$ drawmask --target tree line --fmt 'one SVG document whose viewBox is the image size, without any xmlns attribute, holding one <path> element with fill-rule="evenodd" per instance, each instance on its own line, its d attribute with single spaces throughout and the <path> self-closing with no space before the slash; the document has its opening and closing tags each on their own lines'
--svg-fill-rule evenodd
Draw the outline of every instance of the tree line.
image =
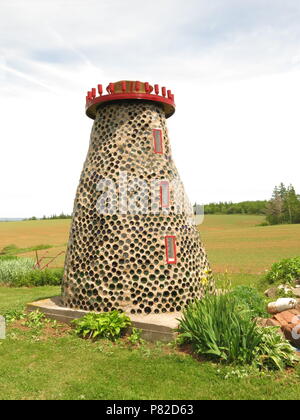
<svg viewBox="0 0 300 420">
<path fill-rule="evenodd" d="M 272 196 L 270 200 L 250 201 L 245 201 L 237 203 L 227 202 L 211 203 L 204 205 L 205 214 L 242 214 L 261 215 L 265 215 L 266 219 L 266 224 L 275 225 L 273 224 L 294 223 L 300 223 L 300 196 L 296 193 L 295 189 L 292 185 L 286 186 L 282 183 L 278 186 L 275 186 Z"/>
<path fill-rule="evenodd" d="M 260 215 L 264 214 L 267 204 L 267 200 L 261 201 L 246 201 L 237 203 L 229 202 L 209 203 L 204 206 L 205 214 L 250 214 L 255 215 L 259 214 Z"/>
<path fill-rule="evenodd" d="M 22 219 L 26 221 L 39 220 L 48 220 L 65 219 L 71 219 L 72 217 L 72 215 L 69 215 L 67 214 L 62 213 L 58 215 L 55 214 L 50 216 L 45 216 L 45 214 L 42 218 L 38 218 L 34 216 L 33 217 Z"/>
</svg>

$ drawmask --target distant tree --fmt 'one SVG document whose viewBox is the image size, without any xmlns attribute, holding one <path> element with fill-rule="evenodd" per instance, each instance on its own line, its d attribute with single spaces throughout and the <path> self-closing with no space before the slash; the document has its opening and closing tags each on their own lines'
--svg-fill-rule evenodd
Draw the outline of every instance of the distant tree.
<svg viewBox="0 0 300 420">
<path fill-rule="evenodd" d="M 276 224 L 289 223 L 300 223 L 300 197 L 296 193 L 294 187 L 291 185 L 286 188 L 282 182 L 280 185 L 275 187 L 271 199 L 268 203 L 266 207 L 266 219 L 268 223 L 272 225 Z"/>
<path fill-rule="evenodd" d="M 284 208 L 287 220 L 290 223 L 300 223 L 300 202 L 299 197 L 296 193 L 294 188 L 291 184 L 286 190 L 284 201 Z"/>
<path fill-rule="evenodd" d="M 283 223 L 284 217 L 284 198 L 283 189 L 279 187 L 275 186 L 272 196 L 271 200 L 268 203 L 266 207 L 266 219 L 269 224 L 278 224 Z"/>
<path fill-rule="evenodd" d="M 37 217 L 33 216 L 31 217 L 23 220 L 34 221 L 32 220 L 37 220 Z"/>
</svg>

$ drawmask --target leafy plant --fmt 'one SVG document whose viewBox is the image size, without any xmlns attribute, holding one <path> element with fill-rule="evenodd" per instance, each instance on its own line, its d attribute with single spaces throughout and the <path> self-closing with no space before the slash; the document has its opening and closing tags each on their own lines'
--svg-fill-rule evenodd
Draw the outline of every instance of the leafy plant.
<svg viewBox="0 0 300 420">
<path fill-rule="evenodd" d="M 252 358 L 252 353 L 259 341 L 255 333 L 255 323 L 251 321 L 250 311 L 239 307 L 238 303 L 235 297 L 230 294 L 226 293 L 217 295 L 207 295 L 191 304 L 184 310 L 182 319 L 180 321 L 179 330 L 181 337 L 186 341 L 192 343 L 196 353 L 208 356 L 211 358 L 218 359 L 228 362 L 241 362 L 250 363 Z"/>
<path fill-rule="evenodd" d="M 211 269 L 207 269 L 206 271 L 205 269 L 204 275 L 200 280 L 201 285 L 207 288 L 207 290 L 209 289 L 213 290 L 212 289 L 214 286 L 214 281 L 212 271 Z"/>
<path fill-rule="evenodd" d="M 277 288 L 276 293 L 276 298 L 287 298 L 287 297 L 291 298 L 295 298 L 295 296 L 293 292 L 289 289 L 287 290 L 283 288 Z"/>
<path fill-rule="evenodd" d="M 266 274 L 265 278 L 268 283 L 292 283 L 299 279 L 300 279 L 300 256 L 298 257 L 284 259 L 279 262 L 274 263 L 271 268 Z"/>
<path fill-rule="evenodd" d="M 110 312 L 97 314 L 95 313 L 89 313 L 83 317 L 79 319 L 74 320 L 75 330 L 76 334 L 85 338 L 90 338 L 94 339 L 98 337 L 101 337 L 109 339 L 113 341 L 120 337 L 124 331 L 131 323 L 130 318 L 126 315 L 115 310 Z"/>
<path fill-rule="evenodd" d="M 253 317 L 267 317 L 269 316 L 266 310 L 266 302 L 264 298 L 255 288 L 248 286 L 242 285 L 237 286 L 230 292 L 232 296 L 236 297 L 239 304 L 245 307 L 250 311 Z"/>
<path fill-rule="evenodd" d="M 23 310 L 19 310 L 15 309 L 13 310 L 7 311 L 4 315 L 4 317 L 6 321 L 6 323 L 11 323 L 25 318 L 25 315 Z"/>
<path fill-rule="evenodd" d="M 38 311 L 33 311 L 28 313 L 24 322 L 22 324 L 30 328 L 37 328 L 35 329 L 41 328 L 43 327 L 45 318 L 45 314 L 37 310 Z"/>
<path fill-rule="evenodd" d="M 257 327 L 261 337 L 259 345 L 257 346 L 254 361 L 254 365 L 260 368 L 265 368 L 269 370 L 283 370 L 284 368 L 293 366 L 298 360 L 296 356 L 293 348 L 288 341 L 283 338 L 277 331 L 278 327 Z"/>
<path fill-rule="evenodd" d="M 220 361 L 228 363 L 253 365 L 268 369 L 279 369 L 292 363 L 291 352 L 291 347 L 288 342 L 283 340 L 280 336 L 275 338 L 274 331 L 265 330 L 257 326 L 253 319 L 253 313 L 248 309 L 245 306 L 241 308 L 237 299 L 232 293 L 225 293 L 217 295 L 205 295 L 202 300 L 198 300 L 188 306 L 184 311 L 178 329 L 180 336 L 181 343 L 186 342 L 191 343 L 196 353 Z"/>
<path fill-rule="evenodd" d="M 224 371 L 225 367 L 221 370 L 219 368 L 217 372 L 219 376 L 226 380 L 229 379 L 241 379 L 256 375 L 259 373 L 259 370 L 252 366 L 248 365 L 244 367 L 239 366 L 235 366 L 233 369 L 231 366 L 227 366 L 227 369 L 225 370 Z"/>
<path fill-rule="evenodd" d="M 142 331 L 141 329 L 133 328 L 132 329 L 131 335 L 127 338 L 129 342 L 133 345 L 142 344 L 144 343 L 144 341 L 141 337 Z"/>
</svg>

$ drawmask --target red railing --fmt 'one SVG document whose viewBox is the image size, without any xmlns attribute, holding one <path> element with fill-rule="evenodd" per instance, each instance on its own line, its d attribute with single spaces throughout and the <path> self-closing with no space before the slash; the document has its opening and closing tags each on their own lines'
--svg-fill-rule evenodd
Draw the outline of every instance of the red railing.
<svg viewBox="0 0 300 420">
<path fill-rule="evenodd" d="M 152 95 L 153 87 L 147 82 L 143 83 L 139 81 L 131 82 L 122 81 L 115 83 L 109 83 L 106 89 L 108 95 L 120 95 L 120 94 L 133 96 L 132 95 L 140 93 L 140 94 L 144 93 L 148 95 L 159 96 L 160 88 L 158 84 L 154 84 L 154 92 Z M 161 98 L 167 98 L 174 103 L 174 94 L 172 94 L 171 90 L 167 90 L 166 87 L 161 87 Z M 87 92 L 86 101 L 87 105 L 96 98 L 96 88 L 92 88 L 91 90 Z M 103 85 L 98 83 L 97 88 L 100 98 L 103 94 Z M 116 87 L 119 89 L 116 92 Z"/>
<path fill-rule="evenodd" d="M 54 256 L 46 256 L 44 255 L 39 258 L 38 253 L 36 250 L 36 262 L 33 268 L 42 270 L 49 267 L 49 265 L 61 255 L 65 254 L 65 251 L 61 251 L 61 252 Z M 48 259 L 50 259 L 50 260 L 47 264 L 43 265 L 42 266 L 41 262 Z M 45 252 L 48 253 L 48 251 Z"/>
</svg>

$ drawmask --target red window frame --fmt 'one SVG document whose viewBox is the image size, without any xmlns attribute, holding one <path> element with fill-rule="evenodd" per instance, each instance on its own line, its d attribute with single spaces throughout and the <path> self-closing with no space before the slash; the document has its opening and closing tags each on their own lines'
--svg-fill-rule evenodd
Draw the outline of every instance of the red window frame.
<svg viewBox="0 0 300 420">
<path fill-rule="evenodd" d="M 170 204 L 170 191 L 169 182 L 167 181 L 161 181 L 160 184 L 160 204 L 161 208 L 169 208 Z M 167 191 L 168 195 L 167 204 L 164 204 L 163 199 L 163 186 L 164 186 L 166 185 L 168 189 Z"/>
<path fill-rule="evenodd" d="M 154 153 L 161 154 L 163 154 L 163 143 L 162 130 L 160 129 L 154 129 L 152 130 L 153 138 L 153 145 Z M 156 143 L 156 133 L 159 132 L 160 144 L 161 148 L 160 146 L 161 151 L 157 150 Z"/>
<path fill-rule="evenodd" d="M 176 236 L 169 235 L 165 237 L 166 256 L 167 265 L 168 264 L 176 264 L 177 262 L 176 242 Z M 169 256 L 169 239 L 172 239 L 172 243 L 173 251 L 174 258 Z"/>
</svg>

